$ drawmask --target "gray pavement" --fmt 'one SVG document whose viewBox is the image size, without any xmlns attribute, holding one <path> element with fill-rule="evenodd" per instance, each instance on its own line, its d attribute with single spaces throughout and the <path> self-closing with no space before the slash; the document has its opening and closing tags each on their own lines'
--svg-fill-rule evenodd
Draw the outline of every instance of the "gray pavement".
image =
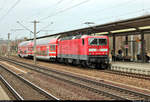
<svg viewBox="0 0 150 102">
<path fill-rule="evenodd" d="M 129 72 L 143 74 L 150 75 L 150 63 L 144 63 L 130 62 L 112 62 L 112 66 L 111 69 L 116 70 L 124 71 Z"/>
<path fill-rule="evenodd" d="M 0 85 L 0 100 L 10 100 L 10 99 L 7 94 Z"/>
</svg>

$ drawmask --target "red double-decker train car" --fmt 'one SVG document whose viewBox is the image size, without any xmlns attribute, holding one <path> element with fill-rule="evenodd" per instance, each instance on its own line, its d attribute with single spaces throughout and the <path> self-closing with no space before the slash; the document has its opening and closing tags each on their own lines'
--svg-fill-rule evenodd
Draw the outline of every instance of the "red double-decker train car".
<svg viewBox="0 0 150 102">
<path fill-rule="evenodd" d="M 36 54 L 37 59 L 48 60 L 52 61 L 56 61 L 57 55 L 57 46 L 58 40 L 56 35 L 55 37 L 51 37 L 40 39 L 37 40 L 37 47 L 36 45 L 37 56 Z"/>
<path fill-rule="evenodd" d="M 32 57 L 33 55 L 33 42 L 31 41 L 23 41 L 25 42 L 21 42 L 18 46 L 18 56 L 21 57 Z"/>
<path fill-rule="evenodd" d="M 62 62 L 67 64 L 80 65 L 88 67 L 89 66 L 93 66 L 99 68 L 108 68 L 110 64 L 109 61 L 109 40 L 107 36 L 94 36 L 82 35 L 78 35 L 76 36 L 71 36 L 63 37 L 57 36 L 45 38 L 38 39 L 37 42 L 36 51 L 37 49 L 37 59 L 53 61 L 56 61 L 62 63 Z M 22 57 L 22 54 L 25 54 L 28 58 L 30 55 L 33 56 L 33 42 L 31 41 L 27 41 L 22 43 L 18 46 L 18 55 Z M 22 51 L 23 53 L 20 52 Z M 29 53 L 24 53 L 27 52 Z"/>
</svg>

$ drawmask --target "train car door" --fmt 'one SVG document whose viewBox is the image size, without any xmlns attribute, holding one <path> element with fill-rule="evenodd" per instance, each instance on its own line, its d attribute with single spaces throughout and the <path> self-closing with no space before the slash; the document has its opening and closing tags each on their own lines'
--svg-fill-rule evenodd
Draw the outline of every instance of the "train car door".
<svg viewBox="0 0 150 102">
<path fill-rule="evenodd" d="M 47 56 L 49 56 L 49 45 L 47 45 Z"/>
</svg>

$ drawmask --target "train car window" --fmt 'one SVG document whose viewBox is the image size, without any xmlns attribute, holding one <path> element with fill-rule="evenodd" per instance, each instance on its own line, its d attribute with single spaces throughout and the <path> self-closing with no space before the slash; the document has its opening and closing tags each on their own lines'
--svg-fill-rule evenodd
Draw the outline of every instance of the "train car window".
<svg viewBox="0 0 150 102">
<path fill-rule="evenodd" d="M 52 49 L 52 45 L 50 45 L 50 49 L 52 52 L 53 47 Z"/>
<path fill-rule="evenodd" d="M 60 38 L 60 41 L 63 41 L 63 38 Z"/>
<path fill-rule="evenodd" d="M 56 45 L 50 45 L 50 49 L 51 51 L 55 51 L 56 49 Z"/>
<path fill-rule="evenodd" d="M 82 45 L 84 45 L 85 41 L 84 43 L 84 39 L 82 39 Z"/>
<path fill-rule="evenodd" d="M 75 39 L 80 39 L 82 36 L 83 35 L 77 35 Z"/>
<path fill-rule="evenodd" d="M 69 36 L 61 38 L 60 37 L 60 41 L 66 40 L 70 40 L 75 36 Z"/>
<path fill-rule="evenodd" d="M 71 39 L 75 39 L 77 37 L 75 36 Z"/>
<path fill-rule="evenodd" d="M 56 46 L 54 44 L 53 46 L 53 50 L 55 51 L 56 50 Z"/>
<path fill-rule="evenodd" d="M 28 50 L 33 50 L 33 47 L 29 47 Z"/>
</svg>

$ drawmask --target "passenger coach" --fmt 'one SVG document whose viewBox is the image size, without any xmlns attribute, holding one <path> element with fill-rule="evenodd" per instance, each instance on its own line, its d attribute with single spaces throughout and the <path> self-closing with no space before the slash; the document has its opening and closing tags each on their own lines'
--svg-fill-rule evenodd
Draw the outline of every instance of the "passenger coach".
<svg viewBox="0 0 150 102">
<path fill-rule="evenodd" d="M 37 53 L 36 57 L 37 55 L 37 59 L 41 59 L 45 60 L 56 61 L 57 55 L 57 47 L 58 39 L 57 41 L 58 37 L 57 39 L 58 36 L 54 36 L 56 37 L 51 37 L 39 39 L 37 41 L 37 46 L 36 47 Z"/>
<path fill-rule="evenodd" d="M 21 42 L 18 46 L 18 56 L 21 57 L 32 57 L 33 55 L 33 42 L 31 41 L 23 41 L 25 42 Z"/>
</svg>

